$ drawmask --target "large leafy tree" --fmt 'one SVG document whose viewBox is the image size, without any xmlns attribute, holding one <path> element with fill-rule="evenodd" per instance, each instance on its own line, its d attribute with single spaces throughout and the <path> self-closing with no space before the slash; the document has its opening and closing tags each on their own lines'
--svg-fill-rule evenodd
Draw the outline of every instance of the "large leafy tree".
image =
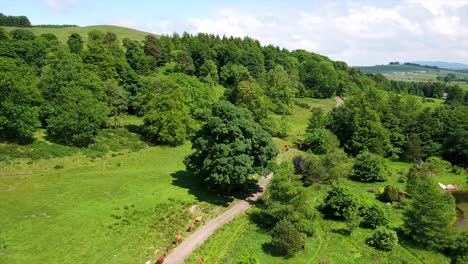
<svg viewBox="0 0 468 264">
<path fill-rule="evenodd" d="M 263 90 L 257 83 L 249 81 L 241 81 L 236 88 L 229 91 L 229 96 L 234 103 L 238 106 L 243 107 L 247 109 L 251 112 L 254 119 L 257 122 L 267 117 L 270 104 L 268 98 L 264 94 Z"/>
<path fill-rule="evenodd" d="M 105 124 L 108 112 L 104 99 L 105 95 L 102 81 L 98 78 L 96 74 L 84 69 L 81 59 L 75 54 L 71 54 L 64 50 L 60 50 L 49 58 L 49 64 L 45 67 L 41 81 L 40 86 L 43 95 L 46 100 L 43 106 L 43 117 L 49 138 L 57 142 L 69 145 L 85 146 L 91 143 L 101 127 Z"/>
<path fill-rule="evenodd" d="M 47 124 L 47 129 L 48 137 L 56 142 L 68 145 L 85 146 L 93 142 L 94 138 L 105 123 L 108 111 L 107 107 L 104 103 L 97 100 L 90 91 L 74 86 L 76 87 L 70 87 L 65 91 L 56 96 L 52 102 L 53 106 L 48 113 Z"/>
<path fill-rule="evenodd" d="M 24 65 L 19 64 L 12 59 L 0 57 L 0 140 L 7 139 L 13 139 L 21 141 L 32 139 L 34 133 L 39 126 L 39 105 L 41 98 L 40 92 L 37 88 L 37 82 L 35 78 L 35 74 L 33 69 Z"/>
<path fill-rule="evenodd" d="M 67 41 L 67 44 L 69 48 L 70 52 L 74 53 L 79 54 L 82 52 L 83 48 L 83 41 L 81 35 L 77 33 L 72 33 L 69 37 Z"/>
<path fill-rule="evenodd" d="M 224 191 L 230 191 L 234 187 L 244 185 L 247 181 L 250 174 L 257 173 L 264 173 L 268 162 L 274 158 L 278 152 L 277 148 L 273 143 L 270 135 L 265 131 L 255 122 L 247 111 L 232 104 L 226 101 L 221 101 L 213 105 L 212 112 L 212 116 L 192 140 L 194 152 L 186 158 L 185 163 L 188 169 L 198 176 L 208 184 Z"/>
<path fill-rule="evenodd" d="M 115 59 L 113 55 L 106 44 L 106 34 L 97 30 L 94 30 L 88 33 L 88 49 L 83 52 L 83 60 L 91 70 L 95 72 L 104 80 L 117 78 L 117 74 L 115 66 Z"/>
<path fill-rule="evenodd" d="M 179 85 L 172 78 L 165 77 L 160 77 L 150 84 L 149 88 L 144 96 L 146 103 L 143 107 L 144 119 L 143 131 L 148 140 L 154 143 L 173 145 L 181 145 L 191 132 L 193 122 L 188 108 L 184 103 L 184 95 Z"/>
<path fill-rule="evenodd" d="M 152 66 L 152 57 L 145 55 L 144 50 L 139 41 L 127 39 L 123 39 L 123 44 L 126 50 L 125 56 L 128 63 L 137 73 L 142 74 L 148 74 L 155 65 L 154 63 Z"/>
<path fill-rule="evenodd" d="M 272 101 L 271 108 L 273 112 L 280 114 L 285 114 L 289 113 L 290 104 L 296 93 L 296 89 L 294 87 L 293 82 L 287 73 L 282 66 L 278 65 L 273 69 L 268 72 L 266 78 L 267 90 L 267 94 Z"/>
<path fill-rule="evenodd" d="M 305 87 L 303 94 L 305 96 L 312 97 L 325 98 L 329 98 L 337 92 L 338 83 L 338 79 L 337 74 L 332 63 L 328 61 L 312 59 L 308 59 L 302 63 L 300 69 L 299 76 Z"/>
</svg>

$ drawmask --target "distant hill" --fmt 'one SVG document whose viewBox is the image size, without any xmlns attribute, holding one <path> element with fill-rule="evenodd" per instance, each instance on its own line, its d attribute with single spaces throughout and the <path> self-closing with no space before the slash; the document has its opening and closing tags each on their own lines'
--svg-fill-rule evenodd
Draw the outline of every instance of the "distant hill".
<svg viewBox="0 0 468 264">
<path fill-rule="evenodd" d="M 127 38 L 138 40 L 143 40 L 145 36 L 152 33 L 137 30 L 129 28 L 109 25 L 95 25 L 97 26 L 77 27 L 65 27 L 61 28 L 39 27 L 32 27 L 28 28 L 20 27 L 2 27 L 9 31 L 16 29 L 25 29 L 31 31 L 36 35 L 40 35 L 46 33 L 51 33 L 57 36 L 58 40 L 64 43 L 68 40 L 69 35 L 72 33 L 76 33 L 80 34 L 83 38 L 84 42 L 87 43 L 87 37 L 89 32 L 93 30 L 99 30 L 103 32 L 112 32 L 117 34 L 120 40 Z"/>
<path fill-rule="evenodd" d="M 468 69 L 468 65 L 467 64 L 457 63 L 448 62 L 438 61 L 415 61 L 414 63 L 422 65 L 435 66 L 439 68 L 445 69 L 458 70 L 466 70 Z"/>
<path fill-rule="evenodd" d="M 360 70 L 365 73 L 376 73 L 387 74 L 399 72 L 410 72 L 427 71 L 428 69 L 424 67 L 420 66 L 410 65 L 398 64 L 395 64 L 391 65 L 385 65 L 365 66 L 361 66 L 353 67 Z"/>
</svg>

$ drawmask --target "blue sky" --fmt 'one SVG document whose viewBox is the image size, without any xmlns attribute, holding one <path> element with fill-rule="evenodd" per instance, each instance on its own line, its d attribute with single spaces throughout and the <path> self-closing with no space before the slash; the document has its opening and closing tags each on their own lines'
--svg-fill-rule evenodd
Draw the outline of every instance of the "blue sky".
<svg viewBox="0 0 468 264">
<path fill-rule="evenodd" d="M 367 65 L 385 63 L 389 61 L 441 60 L 468 63 L 468 0 L 413 0 L 373 1 L 369 0 L 353 1 L 309 1 L 305 0 L 281 1 L 277 0 L 265 1 L 240 0 L 232 1 L 210 1 L 206 0 L 192 1 L 185 0 L 175 1 L 157 1 L 143 0 L 139 1 L 97 0 L 2 0 L 1 12 L 8 15 L 27 15 L 33 24 L 76 24 L 82 26 L 101 24 L 110 24 L 130 27 L 159 34 L 186 31 L 193 33 L 201 32 L 241 36 L 250 36 L 258 39 L 264 44 L 272 44 L 291 49 L 300 48 L 323 54 L 337 60 L 343 60 L 352 65 Z"/>
</svg>

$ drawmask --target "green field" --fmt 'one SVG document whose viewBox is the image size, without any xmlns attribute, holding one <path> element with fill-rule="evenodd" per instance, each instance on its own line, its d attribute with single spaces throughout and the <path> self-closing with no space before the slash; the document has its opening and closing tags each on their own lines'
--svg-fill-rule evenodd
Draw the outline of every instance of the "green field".
<svg viewBox="0 0 468 264">
<path fill-rule="evenodd" d="M 191 263 L 202 257 L 209 263 L 232 263 L 241 255 L 251 255 L 257 257 L 261 263 L 317 263 L 322 260 L 331 263 L 444 263 L 450 263 L 450 259 L 442 254 L 431 251 L 420 249 L 416 246 L 403 241 L 392 252 L 384 252 L 371 248 L 365 244 L 365 238 L 371 235 L 371 230 L 359 227 L 351 236 L 344 234 L 342 230 L 346 230 L 346 223 L 344 222 L 321 219 L 317 220 L 315 234 L 308 242 L 305 250 L 291 258 L 275 257 L 269 254 L 268 249 L 264 247 L 271 239 L 270 235 L 249 221 L 248 216 L 243 216 L 230 223 L 208 240 L 205 244 L 195 251 L 187 263 Z M 345 179 L 340 182 L 357 197 L 360 202 L 377 201 L 374 191 L 384 187 L 388 184 L 392 184 L 403 190 L 405 184 L 397 182 L 400 172 L 409 169 L 412 164 L 399 162 L 388 162 L 389 169 L 393 174 L 388 181 L 379 183 L 360 183 Z M 329 186 L 313 186 L 308 188 L 309 201 L 314 201 L 309 206 L 317 207 L 324 198 Z M 458 184 L 464 189 L 468 188 L 466 180 L 467 174 L 455 175 L 447 171 L 436 177 L 440 181 L 446 183 L 448 182 Z M 390 220 L 390 226 L 394 228 L 402 224 L 402 207 L 398 204 L 386 208 L 386 213 Z"/>
<path fill-rule="evenodd" d="M 115 26 L 109 25 L 96 25 L 98 26 L 76 27 L 54 28 L 46 28 L 36 27 L 28 28 L 6 27 L 2 27 L 9 31 L 16 29 L 26 29 L 32 31 L 35 35 L 39 35 L 47 33 L 51 33 L 57 36 L 60 42 L 65 43 L 68 39 L 69 35 L 73 33 L 77 33 L 81 35 L 85 44 L 87 43 L 88 39 L 88 33 L 93 30 L 98 30 L 104 32 L 109 32 L 116 33 L 119 37 L 120 41 L 121 39 L 126 38 L 137 40 L 143 40 L 145 36 L 151 33 L 141 31 L 124 27 Z"/>
<path fill-rule="evenodd" d="M 138 151 L 124 149 L 95 157 L 86 156 L 86 151 L 59 158 L 42 159 L 18 158 L 0 162 L 1 173 L 0 180 L 0 257 L 0 263 L 143 263 L 148 259 L 157 255 L 170 243 L 177 232 L 184 231 L 190 220 L 201 214 L 210 217 L 227 206 L 230 200 L 205 193 L 197 183 L 184 172 L 183 158 L 191 152 L 189 143 L 176 148 L 158 147 L 144 148 Z M 3 145 L 0 150 L 7 146 Z"/>
<path fill-rule="evenodd" d="M 116 130 L 106 129 L 101 132 L 96 143 L 85 149 L 77 149 L 58 146 L 47 141 L 41 131 L 37 135 L 37 141 L 29 147 L 24 146 L 0 145 L 0 156 L 15 153 L 16 158 L 3 159 L 0 163 L 0 214 L 5 217 L 0 217 L 0 263 L 141 263 L 160 254 L 176 233 L 185 229 L 191 219 L 201 214 L 211 218 L 226 208 L 232 199 L 209 194 L 184 172 L 183 158 L 191 152 L 189 144 L 174 148 L 149 146 L 124 127 Z M 443 254 L 422 250 L 412 245 L 402 243 L 390 253 L 381 252 L 367 246 L 363 241 L 372 232 L 368 229 L 358 228 L 350 237 L 339 231 L 345 228 L 345 223 L 321 219 L 316 222 L 316 231 L 304 250 L 291 259 L 271 256 L 263 245 L 272 239 L 269 234 L 255 225 L 245 215 L 236 219 L 218 231 L 208 241 L 195 251 L 187 263 L 194 263 L 202 256 L 208 263 L 232 263 L 240 254 L 249 254 L 258 257 L 262 263 L 315 263 L 324 260 L 334 263 L 451 263 Z M 293 145 L 303 139 L 310 114 L 310 107 L 320 107 L 330 111 L 335 105 L 334 99 L 296 99 L 309 107 L 293 105 L 291 114 L 287 118 L 289 125 L 289 136 L 285 139 L 273 138 L 280 150 L 278 161 L 289 159 L 302 152 L 296 149 L 285 150 L 284 144 Z M 400 173 L 410 167 L 410 163 L 388 162 L 392 175 L 387 182 L 366 184 L 343 179 L 342 183 L 357 196 L 360 201 L 375 201 L 375 191 L 391 183 L 403 189 L 405 184 L 397 182 Z M 310 206 L 315 207 L 321 202 L 329 187 L 325 186 L 308 187 Z M 458 176 L 446 171 L 437 176 L 441 182 L 457 184 L 467 189 L 466 173 Z M 397 205 L 386 209 L 393 228 L 402 223 L 402 209 Z M 141 120 L 131 115 L 122 119 L 122 124 L 129 128 L 141 124 Z M 37 149 L 54 156 L 37 160 L 33 154 Z"/>
</svg>

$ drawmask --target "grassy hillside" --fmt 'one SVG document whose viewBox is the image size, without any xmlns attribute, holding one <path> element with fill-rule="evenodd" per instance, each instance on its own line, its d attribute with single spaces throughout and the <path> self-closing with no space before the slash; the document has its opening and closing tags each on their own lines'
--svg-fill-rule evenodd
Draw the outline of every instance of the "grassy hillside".
<svg viewBox="0 0 468 264">
<path fill-rule="evenodd" d="M 426 71 L 431 70 L 426 68 L 418 66 L 408 65 L 375 65 L 377 66 L 372 66 L 354 67 L 365 73 L 378 73 L 385 74 L 397 72 L 409 72 Z"/>
<path fill-rule="evenodd" d="M 129 28 L 109 25 L 95 25 L 97 26 L 77 27 L 55 28 L 42 28 L 38 27 L 26 28 L 20 28 L 22 29 L 26 29 L 32 31 L 34 34 L 39 35 L 46 33 L 51 33 L 57 36 L 57 37 L 61 42 L 65 43 L 71 33 L 78 33 L 82 36 L 85 43 L 87 43 L 88 32 L 94 30 L 98 30 L 104 32 L 112 32 L 118 34 L 120 41 L 124 38 L 128 38 L 138 40 L 143 40 L 145 36 L 152 33 L 145 32 Z M 2 27 L 9 31 L 19 28 L 13 27 Z"/>
<path fill-rule="evenodd" d="M 34 159 L 25 154 L 32 152 L 23 147 L 19 152 L 16 158 L 0 161 L 0 253 L 0 263 L 143 263 L 161 253 L 174 237 L 177 232 L 185 230 L 190 220 L 201 214 L 209 217 L 223 209 L 217 205 L 227 206 L 227 200 L 202 192 L 200 186 L 184 173 L 183 158 L 191 152 L 189 143 L 176 148 L 158 147 L 146 147 L 134 152 L 129 148 L 136 140 L 124 141 L 129 137 L 111 136 L 104 136 L 117 131 L 108 130 L 97 138 L 101 155 L 90 157 L 88 150 L 64 149 L 39 137 L 38 141 L 48 145 L 47 151 L 44 146 L 33 145 L 27 148 L 42 148 L 43 154 L 53 148 L 61 151 L 63 157 Z M 102 155 L 106 147 L 123 144 L 128 147 Z M 4 153 L 11 145 L 0 145 L 0 152 Z M 14 150 L 6 151 L 11 154 Z"/>
</svg>

